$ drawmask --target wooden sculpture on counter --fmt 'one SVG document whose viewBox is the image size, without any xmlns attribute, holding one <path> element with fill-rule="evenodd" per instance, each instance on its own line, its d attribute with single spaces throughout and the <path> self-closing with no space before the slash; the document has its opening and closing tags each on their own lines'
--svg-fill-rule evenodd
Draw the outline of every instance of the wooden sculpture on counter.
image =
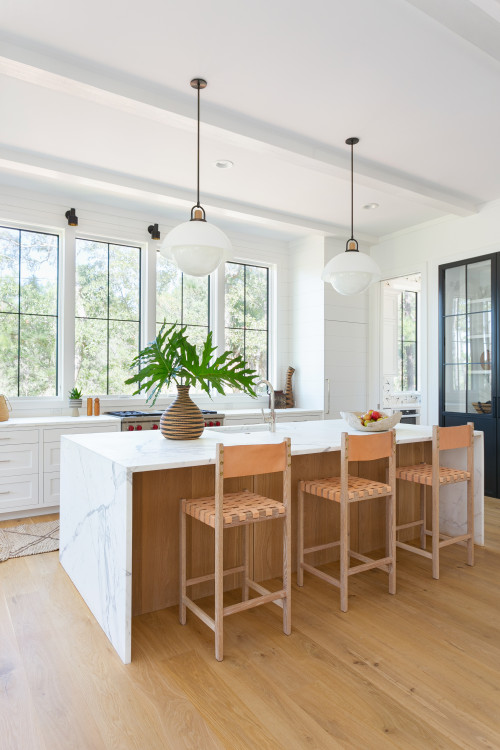
<svg viewBox="0 0 500 750">
<path fill-rule="evenodd" d="M 286 398 L 286 408 L 290 408 L 294 407 L 294 400 L 292 386 L 292 377 L 295 371 L 293 367 L 289 366 L 287 371 L 286 380 L 286 386 L 285 390 Z"/>
</svg>

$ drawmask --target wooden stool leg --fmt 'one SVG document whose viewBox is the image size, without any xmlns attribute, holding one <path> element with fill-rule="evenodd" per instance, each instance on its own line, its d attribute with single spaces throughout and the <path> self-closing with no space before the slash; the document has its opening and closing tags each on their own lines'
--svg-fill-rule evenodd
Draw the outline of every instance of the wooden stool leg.
<svg viewBox="0 0 500 750">
<path fill-rule="evenodd" d="M 288 503 L 286 515 L 283 521 L 283 587 L 286 596 L 283 600 L 283 630 L 286 635 L 291 635 L 291 522 L 290 503 Z"/>
<path fill-rule="evenodd" d="M 249 561 L 250 539 L 250 526 L 248 523 L 244 528 L 244 537 L 243 544 L 244 548 L 243 561 L 244 569 L 243 573 L 242 592 L 242 600 L 247 601 L 249 597 L 249 588 L 248 584 L 249 574 Z"/>
<path fill-rule="evenodd" d="M 182 625 L 186 625 L 186 607 L 184 603 L 184 598 L 186 595 L 186 515 L 184 511 L 184 500 L 181 500 L 180 505 L 180 543 L 179 547 L 180 551 L 180 585 L 179 608 L 179 620 Z"/>
<path fill-rule="evenodd" d="M 432 488 L 432 563 L 433 579 L 439 579 L 439 541 L 440 537 L 439 532 L 439 485 Z"/>
<path fill-rule="evenodd" d="M 298 493 L 298 533 L 297 556 L 297 586 L 303 586 L 303 570 L 302 565 L 304 561 L 304 494 L 303 490 L 299 488 Z"/>
<path fill-rule="evenodd" d="M 350 532 L 349 528 L 350 522 L 350 508 L 347 500 L 343 501 L 341 499 L 340 506 L 340 579 L 341 611 L 347 612 L 348 608 L 348 580 L 349 560 L 350 538 Z"/>
<path fill-rule="evenodd" d="M 216 523 L 215 536 L 215 628 L 215 656 L 218 662 L 223 660 L 223 528 L 219 528 Z"/>
<path fill-rule="evenodd" d="M 426 549 L 426 530 L 427 526 L 426 511 L 426 487 L 422 484 L 420 487 L 420 518 L 422 521 L 422 525 L 420 531 L 420 545 L 421 549 Z"/>
<path fill-rule="evenodd" d="M 388 549 L 387 556 L 391 558 L 391 561 L 389 569 L 389 594 L 396 594 L 396 493 L 394 492 L 386 498 L 387 535 L 386 541 L 387 551 Z"/>
<path fill-rule="evenodd" d="M 472 475 L 467 484 L 467 533 L 471 535 L 467 542 L 467 565 L 474 566 L 474 480 Z"/>
</svg>

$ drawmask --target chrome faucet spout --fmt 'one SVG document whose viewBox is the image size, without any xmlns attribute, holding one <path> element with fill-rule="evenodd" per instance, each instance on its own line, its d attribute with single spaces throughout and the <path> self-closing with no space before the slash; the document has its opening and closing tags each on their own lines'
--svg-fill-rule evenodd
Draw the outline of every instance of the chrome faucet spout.
<svg viewBox="0 0 500 750">
<path fill-rule="evenodd" d="M 269 427 L 270 431 L 275 432 L 276 430 L 275 402 L 275 392 L 271 382 L 265 379 L 262 379 L 256 383 L 256 387 L 262 384 L 267 385 L 270 395 L 271 399 L 270 412 L 269 418 L 264 417 L 264 410 L 262 410 L 264 421 L 269 423 Z"/>
</svg>

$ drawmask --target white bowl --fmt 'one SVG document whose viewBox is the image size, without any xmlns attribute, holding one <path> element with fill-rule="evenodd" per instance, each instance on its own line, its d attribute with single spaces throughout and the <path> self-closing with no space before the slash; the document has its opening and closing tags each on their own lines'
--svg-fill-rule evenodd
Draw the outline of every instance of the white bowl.
<svg viewBox="0 0 500 750">
<path fill-rule="evenodd" d="M 400 422 L 402 416 L 402 412 L 397 412 L 380 421 L 371 423 L 366 426 L 362 425 L 359 417 L 366 412 L 341 412 L 341 416 L 351 428 L 364 432 L 380 432 L 387 431 L 391 429 Z M 384 412 L 380 411 L 381 416 L 385 414 Z"/>
</svg>

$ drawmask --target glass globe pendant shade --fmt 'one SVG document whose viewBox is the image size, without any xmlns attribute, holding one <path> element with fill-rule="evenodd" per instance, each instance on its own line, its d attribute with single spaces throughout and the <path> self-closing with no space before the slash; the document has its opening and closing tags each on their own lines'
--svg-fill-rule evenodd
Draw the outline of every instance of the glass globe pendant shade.
<svg viewBox="0 0 500 750">
<path fill-rule="evenodd" d="M 160 254 L 173 261 L 183 273 L 193 276 L 205 276 L 215 271 L 221 262 L 229 258 L 231 253 L 231 244 L 228 238 L 222 231 L 212 224 L 203 220 L 192 219 L 177 226 L 168 233 L 160 248 Z"/>
<path fill-rule="evenodd" d="M 352 295 L 364 292 L 372 283 L 380 278 L 380 271 L 374 260 L 369 256 L 356 250 L 354 251 L 348 250 L 337 255 L 328 262 L 323 271 L 321 277 L 323 281 L 331 283 L 332 287 L 339 293 L 343 295 Z"/>
</svg>

